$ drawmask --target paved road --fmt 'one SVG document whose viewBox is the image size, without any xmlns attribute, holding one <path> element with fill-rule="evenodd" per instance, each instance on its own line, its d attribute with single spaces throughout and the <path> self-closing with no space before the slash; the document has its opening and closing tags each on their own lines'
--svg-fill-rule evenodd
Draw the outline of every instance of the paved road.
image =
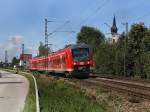
<svg viewBox="0 0 150 112">
<path fill-rule="evenodd" d="M 2 74 L 2 78 L 0 78 L 0 112 L 22 112 L 24 107 L 25 101 L 28 91 L 29 87 L 29 83 L 27 79 L 24 77 L 19 75 L 6 72 L 2 71 L 0 71 Z"/>
</svg>

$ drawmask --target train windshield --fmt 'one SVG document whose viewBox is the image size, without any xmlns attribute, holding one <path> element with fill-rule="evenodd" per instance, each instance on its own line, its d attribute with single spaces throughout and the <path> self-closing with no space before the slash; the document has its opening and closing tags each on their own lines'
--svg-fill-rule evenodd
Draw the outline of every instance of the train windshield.
<svg viewBox="0 0 150 112">
<path fill-rule="evenodd" d="M 85 60 L 89 58 L 89 49 L 87 48 L 79 48 L 75 49 L 72 49 L 72 54 L 74 62 L 75 61 L 80 61 Z"/>
</svg>

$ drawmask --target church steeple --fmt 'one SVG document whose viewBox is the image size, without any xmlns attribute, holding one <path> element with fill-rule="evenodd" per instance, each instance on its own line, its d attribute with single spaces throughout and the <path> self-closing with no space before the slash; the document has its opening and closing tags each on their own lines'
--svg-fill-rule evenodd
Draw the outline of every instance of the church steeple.
<svg viewBox="0 0 150 112">
<path fill-rule="evenodd" d="M 111 29 L 111 34 L 113 35 L 117 34 L 118 29 L 116 25 L 116 20 L 114 15 L 113 22 Z"/>
</svg>

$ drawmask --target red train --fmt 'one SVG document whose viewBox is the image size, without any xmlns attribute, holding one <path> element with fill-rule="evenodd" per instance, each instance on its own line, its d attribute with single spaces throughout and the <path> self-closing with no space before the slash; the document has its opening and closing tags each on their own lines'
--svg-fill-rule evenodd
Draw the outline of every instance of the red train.
<svg viewBox="0 0 150 112">
<path fill-rule="evenodd" d="M 66 75 L 68 77 L 73 76 L 77 76 L 88 77 L 89 73 L 90 73 L 90 69 L 93 65 L 92 56 L 92 52 L 91 48 L 87 45 L 83 44 L 78 44 L 74 45 L 69 45 L 65 47 L 65 48 L 58 51 L 50 54 L 46 57 L 47 56 L 40 57 L 36 57 L 31 59 L 30 62 L 30 70 L 42 71 L 46 71 L 46 70 L 50 73 L 62 73 Z"/>
</svg>

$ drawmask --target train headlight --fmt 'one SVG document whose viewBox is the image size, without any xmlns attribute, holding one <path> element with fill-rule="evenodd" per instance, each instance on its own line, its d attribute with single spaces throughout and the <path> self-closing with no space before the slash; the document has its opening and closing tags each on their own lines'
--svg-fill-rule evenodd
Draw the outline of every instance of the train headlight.
<svg viewBox="0 0 150 112">
<path fill-rule="evenodd" d="M 77 65 L 76 61 L 75 63 L 74 61 L 73 65 Z"/>
</svg>

